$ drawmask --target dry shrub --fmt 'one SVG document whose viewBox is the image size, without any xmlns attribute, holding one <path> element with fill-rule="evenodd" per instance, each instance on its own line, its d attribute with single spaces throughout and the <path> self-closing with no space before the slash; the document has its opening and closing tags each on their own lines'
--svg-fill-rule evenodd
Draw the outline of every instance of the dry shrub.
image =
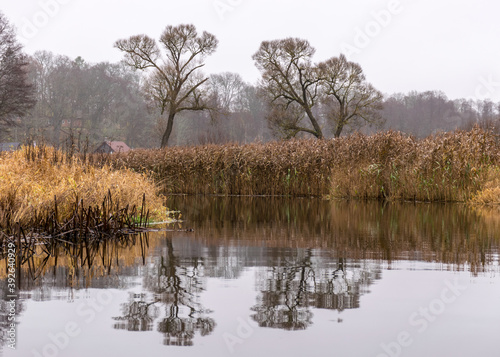
<svg viewBox="0 0 500 357">
<path fill-rule="evenodd" d="M 21 151 L 0 155 L 0 227 L 4 228 L 15 222 L 19 222 L 22 226 L 31 220 L 35 213 L 52 212 L 57 201 L 58 220 L 63 221 L 69 217 L 73 212 L 76 201 L 83 199 L 83 205 L 87 207 L 101 205 L 105 197 L 110 193 L 113 201 L 118 207 L 135 206 L 140 209 L 144 192 L 146 196 L 146 204 L 150 212 L 150 217 L 155 220 L 164 220 L 167 216 L 166 209 L 163 205 L 164 197 L 157 194 L 158 190 L 153 181 L 144 174 L 139 174 L 127 169 L 115 170 L 106 165 L 100 168 L 92 166 L 72 156 L 68 156 L 50 147 L 23 147 Z"/>
</svg>

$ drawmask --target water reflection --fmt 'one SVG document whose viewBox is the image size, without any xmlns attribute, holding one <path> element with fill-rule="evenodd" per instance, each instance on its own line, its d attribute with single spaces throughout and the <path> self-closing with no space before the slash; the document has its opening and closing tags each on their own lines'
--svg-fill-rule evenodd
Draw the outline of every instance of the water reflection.
<svg viewBox="0 0 500 357">
<path fill-rule="evenodd" d="M 358 308 L 361 295 L 368 292 L 368 288 L 376 279 L 380 279 L 380 267 L 367 265 L 363 266 L 348 264 L 344 258 L 339 258 L 326 261 L 317 256 L 313 256 L 311 248 L 299 252 L 294 256 L 285 256 L 273 266 L 264 268 L 256 278 L 259 292 L 258 303 L 251 309 L 256 312 L 252 317 L 261 327 L 281 328 L 288 330 L 306 329 L 312 322 L 312 315 L 311 308 L 338 310 Z"/>
<path fill-rule="evenodd" d="M 198 256 L 182 258 L 175 253 L 171 238 L 166 238 L 165 243 L 165 248 L 162 255 L 154 260 L 144 278 L 144 287 L 153 293 L 154 300 L 164 305 L 166 314 L 158 324 L 158 331 L 164 334 L 164 344 L 171 345 L 187 346 L 192 345 L 192 339 L 197 331 L 203 336 L 210 334 L 215 327 L 215 321 L 206 315 L 208 311 L 199 302 L 199 295 L 204 289 L 203 269 L 204 265 L 203 258 Z"/>
<path fill-rule="evenodd" d="M 185 219 L 184 226 L 196 227 L 196 238 L 208 245 L 229 246 L 240 244 L 252 246 L 303 248 L 320 248 L 326 251 L 333 251 L 335 255 L 356 259 L 382 259 L 386 261 L 403 260 L 435 261 L 453 265 L 454 269 L 469 269 L 474 273 L 481 272 L 492 263 L 498 248 L 500 232 L 500 213 L 497 209 L 476 211 L 459 204 L 430 204 L 396 203 L 329 201 L 317 199 L 298 199 L 251 197 L 191 197 L 175 196 L 170 198 L 169 207 L 182 210 Z"/>
<path fill-rule="evenodd" d="M 138 294 L 133 293 L 129 293 L 129 299 L 126 303 L 122 304 L 122 316 L 113 318 L 117 321 L 113 326 L 115 329 L 131 331 L 150 331 L 153 327 L 153 322 L 159 315 L 159 308 L 155 305 L 156 301 L 148 301 L 147 294 L 142 293 Z"/>
<path fill-rule="evenodd" d="M 161 334 L 165 345 L 193 346 L 196 336 L 210 336 L 217 328 L 217 322 L 211 309 L 203 299 L 209 279 L 238 279 L 249 269 L 255 272 L 253 279 L 257 296 L 250 308 L 250 317 L 261 327 L 291 330 L 305 330 L 314 324 L 314 313 L 320 309 L 339 311 L 361 308 L 361 296 L 369 293 L 371 285 L 382 277 L 383 267 L 399 260 L 435 262 L 441 264 L 438 269 L 467 270 L 476 275 L 498 268 L 500 221 L 498 213 L 477 212 L 460 205 L 389 204 L 348 202 L 331 202 L 315 199 L 183 197 L 171 197 L 169 208 L 182 210 L 185 221 L 172 231 L 133 236 L 128 239 L 85 246 L 63 242 L 45 247 L 39 246 L 26 256 L 20 269 L 18 314 L 22 314 L 26 300 L 40 301 L 57 300 L 73 301 L 75 292 L 88 288 L 125 290 L 129 293 L 120 302 L 120 313 L 113 317 L 112 326 L 116 331 L 153 332 Z M 0 263 L 0 283 L 4 289 L 6 282 L 6 262 Z M 0 315 L 0 330 L 6 331 L 6 315 Z M 7 299 L 5 293 L 0 302 L 3 312 Z"/>
</svg>

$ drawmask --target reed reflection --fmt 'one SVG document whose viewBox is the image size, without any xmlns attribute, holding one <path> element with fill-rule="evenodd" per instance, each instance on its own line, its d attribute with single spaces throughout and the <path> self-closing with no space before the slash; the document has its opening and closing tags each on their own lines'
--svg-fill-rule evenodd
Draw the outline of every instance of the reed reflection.
<svg viewBox="0 0 500 357">
<path fill-rule="evenodd" d="M 475 274 L 483 271 L 493 264 L 498 255 L 500 235 L 500 215 L 498 211 L 482 210 L 473 210 L 464 205 L 454 204 L 392 203 L 331 201 L 316 199 L 245 197 L 184 197 L 170 197 L 169 207 L 181 210 L 186 221 L 184 225 L 196 227 L 196 237 L 207 245 L 231 246 L 244 244 L 249 246 L 319 248 L 334 252 L 335 256 L 358 259 L 381 259 L 386 261 L 407 260 L 435 261 L 452 265 L 454 269 L 469 269 Z"/>
</svg>

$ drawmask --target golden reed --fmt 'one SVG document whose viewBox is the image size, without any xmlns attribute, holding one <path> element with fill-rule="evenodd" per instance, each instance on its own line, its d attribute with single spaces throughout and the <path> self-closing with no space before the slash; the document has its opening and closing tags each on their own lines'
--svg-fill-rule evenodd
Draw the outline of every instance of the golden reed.
<svg viewBox="0 0 500 357">
<path fill-rule="evenodd" d="M 41 146 L 25 146 L 20 151 L 0 154 L 0 229 L 6 229 L 17 223 L 26 228 L 37 226 L 33 219 L 46 220 L 49 216 L 61 224 L 72 218 L 77 210 L 99 207 L 99 212 L 103 211 L 103 202 L 113 202 L 112 207 L 104 210 L 108 214 L 112 213 L 110 209 L 118 212 L 128 206 L 128 212 L 146 211 L 143 202 L 147 203 L 150 220 L 163 220 L 167 218 L 167 210 L 163 205 L 166 199 L 158 194 L 158 189 L 151 178 L 127 169 L 115 170 L 107 166 L 96 167 L 80 159 L 75 155 L 69 155 L 53 148 Z"/>
<path fill-rule="evenodd" d="M 476 127 L 471 130 L 440 133 L 421 140 L 398 132 L 381 132 L 370 136 L 358 134 L 331 140 L 297 140 L 241 145 L 233 144 L 180 147 L 152 150 L 134 150 L 128 153 L 110 156 L 99 159 L 118 168 L 125 167 L 138 172 L 152 174 L 165 193 L 241 195 L 328 196 L 332 198 L 437 201 L 467 201 L 479 197 L 478 193 L 487 186 L 491 191 L 498 182 L 499 145 L 497 135 Z"/>
</svg>

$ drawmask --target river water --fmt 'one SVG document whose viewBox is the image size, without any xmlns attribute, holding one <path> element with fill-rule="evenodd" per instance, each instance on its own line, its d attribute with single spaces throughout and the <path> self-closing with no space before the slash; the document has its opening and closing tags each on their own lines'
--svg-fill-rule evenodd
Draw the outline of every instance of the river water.
<svg viewBox="0 0 500 357">
<path fill-rule="evenodd" d="M 500 270 L 499 265 L 500 211 L 473 210 L 461 205 L 396 203 L 332 202 L 318 199 L 193 197 L 176 196 L 169 199 L 168 207 L 182 212 L 182 220 L 167 231 L 155 232 L 99 247 L 87 260 L 86 253 L 71 245 L 63 245 L 56 257 L 39 256 L 21 267 L 19 298 L 16 302 L 16 351 L 8 347 L 8 303 L 5 274 L 6 263 L 1 262 L 3 355 L 8 356 L 290 356 L 369 356 L 379 357 L 410 356 L 499 356 L 500 310 Z"/>
</svg>

